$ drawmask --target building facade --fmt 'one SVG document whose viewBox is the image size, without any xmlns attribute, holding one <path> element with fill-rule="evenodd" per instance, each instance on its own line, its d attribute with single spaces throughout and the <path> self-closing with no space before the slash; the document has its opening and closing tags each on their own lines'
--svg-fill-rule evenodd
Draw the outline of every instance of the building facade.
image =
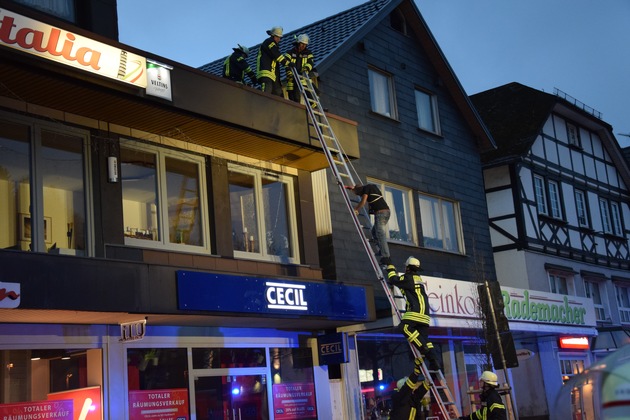
<svg viewBox="0 0 630 420">
<path fill-rule="evenodd" d="M 531 293 L 556 293 L 568 300 L 587 298 L 592 300 L 597 328 L 590 331 L 570 328 L 514 336 L 517 346 L 529 348 L 540 362 L 539 374 L 532 375 L 531 370 L 520 367 L 512 371 L 521 418 L 598 418 L 600 402 L 595 395 L 592 383 L 577 387 L 570 393 L 561 393 L 562 384 L 628 341 L 628 307 L 630 253 L 628 221 L 630 216 L 629 192 L 630 172 L 610 125 L 603 121 L 599 113 L 560 91 L 553 94 L 545 93 L 517 83 L 512 83 L 471 96 L 473 102 L 496 140 L 498 148 L 483 155 L 485 184 L 492 241 L 498 280 L 502 286 L 531 289 Z M 581 338 L 582 346 L 564 345 L 561 337 Z M 530 390 L 543 390 L 548 404 L 541 404 L 541 394 Z"/>
</svg>

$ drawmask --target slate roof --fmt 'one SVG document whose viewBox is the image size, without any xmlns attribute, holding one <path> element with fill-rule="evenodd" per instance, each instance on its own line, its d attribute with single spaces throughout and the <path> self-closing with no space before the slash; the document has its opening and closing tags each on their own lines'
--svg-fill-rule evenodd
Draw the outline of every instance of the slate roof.
<svg viewBox="0 0 630 420">
<path fill-rule="evenodd" d="M 490 131 L 498 148 L 482 154 L 482 162 L 485 164 L 516 159 L 525 154 L 532 145 L 559 98 L 555 96 L 526 86 L 518 83 L 514 82 L 470 96 L 471 100 L 481 118 Z"/>
<path fill-rule="evenodd" d="M 398 1 L 392 0 L 373 0 L 290 32 L 285 32 L 280 42 L 280 51 L 285 52 L 290 50 L 297 34 L 307 33 L 309 37 L 309 48 L 314 54 L 316 67 L 320 72 L 324 70 L 327 61 L 332 62 L 334 58 L 330 59 L 342 51 L 336 51 L 349 40 L 355 37 L 360 33 L 360 29 L 365 26 L 386 6 L 393 10 Z M 226 56 L 199 67 L 199 69 L 219 76 L 222 76 L 222 69 Z M 247 61 L 255 72 L 257 54 L 260 44 L 248 47 L 250 51 Z M 261 43 L 269 36 L 262 32 L 261 37 Z"/>
</svg>

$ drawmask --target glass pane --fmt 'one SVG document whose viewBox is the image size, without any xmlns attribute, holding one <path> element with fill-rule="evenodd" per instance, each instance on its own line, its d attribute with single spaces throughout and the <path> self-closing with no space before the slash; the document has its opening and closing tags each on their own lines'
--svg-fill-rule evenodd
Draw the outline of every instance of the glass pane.
<svg viewBox="0 0 630 420">
<path fill-rule="evenodd" d="M 198 246 L 203 246 L 203 230 L 201 225 L 199 167 L 197 163 L 165 157 L 169 226 L 169 242 L 174 243 L 180 243 Z"/>
<path fill-rule="evenodd" d="M 390 205 L 391 215 L 388 223 L 389 239 L 405 242 L 413 242 L 413 238 L 411 230 L 411 221 L 407 192 L 391 187 L 385 186 L 384 189 L 386 202 Z"/>
<path fill-rule="evenodd" d="M 86 212 L 84 177 L 83 138 L 50 131 L 42 130 L 42 146 L 38 170 L 41 174 L 43 182 L 44 214 L 39 221 L 42 225 L 44 241 L 50 252 L 57 252 L 61 249 L 74 249 L 81 255 L 86 249 Z"/>
<path fill-rule="evenodd" d="M 233 242 L 233 246 L 235 251 L 256 252 L 260 252 L 259 244 L 258 223 L 258 213 L 255 192 L 254 176 L 233 171 L 229 172 L 229 186 Z"/>
<path fill-rule="evenodd" d="M 264 218 L 266 237 L 267 254 L 287 258 L 293 257 L 293 247 L 289 224 L 289 214 L 287 206 L 287 185 L 275 179 L 264 177 L 262 179 L 262 196 L 264 212 Z"/>
<path fill-rule="evenodd" d="M 391 110 L 389 90 L 389 84 L 388 77 L 382 74 L 372 70 L 367 71 L 369 75 L 371 106 L 373 111 L 386 116 L 391 117 Z"/>
<path fill-rule="evenodd" d="M 187 350 L 184 348 L 138 348 L 136 349 L 127 349 L 128 390 L 144 390 L 188 388 L 188 371 Z"/>
<path fill-rule="evenodd" d="M 435 248 L 443 248 L 442 233 L 442 229 L 440 215 L 439 200 L 434 198 L 425 196 L 420 198 L 420 207 L 422 227 L 424 246 Z"/>
<path fill-rule="evenodd" d="M 266 375 L 239 375 L 235 376 L 195 377 L 195 386 L 196 418 L 200 420 L 269 420 L 269 411 L 267 395 Z"/>
<path fill-rule="evenodd" d="M 543 185 L 543 180 L 538 177 L 534 177 L 534 185 L 538 212 L 542 214 L 547 214 L 545 195 Z"/>
<path fill-rule="evenodd" d="M 74 23 L 75 19 L 74 0 L 56 0 L 52 1 L 32 0 L 15 0 L 17 2 L 42 11 L 49 14 L 53 15 Z"/>
<path fill-rule="evenodd" d="M 123 215 L 125 236 L 140 239 L 157 241 L 161 239 L 161 231 L 159 223 L 159 208 L 157 204 L 157 171 L 156 158 L 154 154 L 126 148 L 121 148 L 121 173 L 123 200 Z"/>
<path fill-rule="evenodd" d="M 230 368 L 241 367 L 262 367 L 266 366 L 266 356 L 263 348 L 192 348 L 193 366 L 194 369 Z"/>
<path fill-rule="evenodd" d="M 4 215 L 0 220 L 0 248 L 5 249 L 29 250 L 31 244 L 30 211 L 31 202 L 30 197 L 30 170 L 29 159 L 30 153 L 29 138 L 29 127 L 0 120 L 0 214 Z M 26 226 L 24 222 L 28 219 L 30 223 Z"/>
<path fill-rule="evenodd" d="M 416 99 L 418 122 L 420 128 L 433 132 L 436 132 L 435 128 L 433 112 L 432 100 L 431 96 L 423 92 L 416 91 Z"/>
<path fill-rule="evenodd" d="M 312 356 L 311 350 L 306 348 L 270 348 L 271 368 L 273 396 L 273 412 L 286 418 L 313 419 L 317 418 Z"/>
<path fill-rule="evenodd" d="M 459 249 L 457 231 L 457 227 L 455 217 L 454 204 L 450 202 L 446 201 L 442 201 L 442 216 L 444 220 L 444 249 L 451 251 L 458 251 Z"/>
</svg>

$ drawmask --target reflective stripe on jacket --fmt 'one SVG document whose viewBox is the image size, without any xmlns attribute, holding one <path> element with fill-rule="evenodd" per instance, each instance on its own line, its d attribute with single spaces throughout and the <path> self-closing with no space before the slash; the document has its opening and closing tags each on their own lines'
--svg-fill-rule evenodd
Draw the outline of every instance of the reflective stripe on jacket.
<svg viewBox="0 0 630 420">
<path fill-rule="evenodd" d="M 274 41 L 273 37 L 269 37 L 260 46 L 257 57 L 257 78 L 267 77 L 273 81 L 279 80 L 280 76 L 278 64 L 287 64 L 288 60 L 285 56 L 281 54 L 278 44 Z"/>
</svg>

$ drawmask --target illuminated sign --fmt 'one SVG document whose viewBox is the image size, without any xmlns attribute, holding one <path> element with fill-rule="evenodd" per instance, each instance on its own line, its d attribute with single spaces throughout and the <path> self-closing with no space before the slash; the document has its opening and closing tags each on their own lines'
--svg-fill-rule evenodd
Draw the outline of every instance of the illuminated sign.
<svg viewBox="0 0 630 420">
<path fill-rule="evenodd" d="M 147 82 L 146 93 L 150 95 L 162 98 L 171 101 L 172 99 L 170 72 L 173 67 L 151 60 L 147 60 Z"/>
<path fill-rule="evenodd" d="M 344 363 L 348 362 L 346 334 L 342 333 L 334 333 L 317 336 L 319 363 L 321 365 L 327 365 Z"/>
<path fill-rule="evenodd" d="M 89 387 L 47 394 L 48 403 L 56 403 L 70 400 L 73 414 L 70 418 L 74 420 L 101 420 L 103 415 L 102 411 L 101 386 L 94 386 Z M 42 419 L 47 418 L 58 418 L 50 416 L 48 417 L 37 417 Z"/>
<path fill-rule="evenodd" d="M 10 283 L 0 282 L 0 308 L 15 308 L 19 307 L 20 303 L 20 283 Z"/>
<path fill-rule="evenodd" d="M 114 79 L 143 88 L 147 86 L 146 59 L 143 57 L 38 21 L 20 15 L 5 9 L 0 9 L 0 45 L 1 45 L 103 76 Z"/>
<path fill-rule="evenodd" d="M 559 347 L 563 349 L 576 349 L 589 350 L 589 342 L 588 337 L 559 337 Z"/>
<path fill-rule="evenodd" d="M 188 420 L 189 416 L 188 405 L 189 407 L 188 394 L 188 390 L 184 388 L 177 388 L 173 389 L 137 390 L 129 391 L 129 420 L 145 420 L 149 419 L 162 420 Z"/>
<path fill-rule="evenodd" d="M 144 338 L 146 331 L 146 319 L 138 321 L 130 322 L 120 324 L 121 332 L 121 337 L 120 342 L 124 342 L 140 340 Z"/>
<path fill-rule="evenodd" d="M 282 383 L 280 384 L 273 384 L 272 388 L 273 394 L 274 419 L 279 420 L 317 419 L 315 392 L 313 383 Z"/>
<path fill-rule="evenodd" d="M 64 420 L 74 420 L 73 411 L 73 400 L 60 400 L 55 402 L 45 401 L 26 402 L 7 404 L 0 404 L 0 419 L 44 419 L 46 418 Z"/>
<path fill-rule="evenodd" d="M 206 311 L 228 313 L 251 313 L 281 317 L 316 317 L 338 320 L 359 321 L 369 321 L 366 292 L 365 287 L 326 282 L 300 282 L 296 281 L 188 271 L 177 271 L 177 283 L 178 309 L 184 310 Z"/>
</svg>

